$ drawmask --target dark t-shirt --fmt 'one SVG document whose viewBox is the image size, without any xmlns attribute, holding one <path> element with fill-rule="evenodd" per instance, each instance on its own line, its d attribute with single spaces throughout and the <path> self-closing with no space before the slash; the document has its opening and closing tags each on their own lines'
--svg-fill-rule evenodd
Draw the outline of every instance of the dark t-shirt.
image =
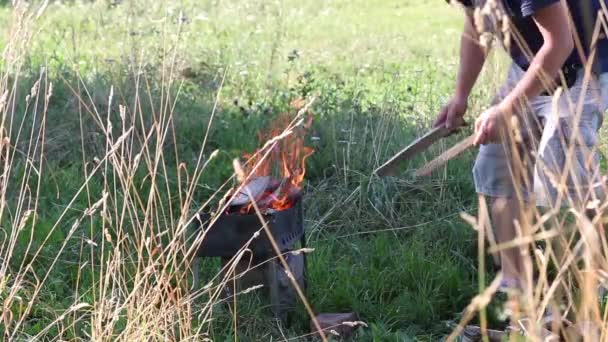
<svg viewBox="0 0 608 342">
<path fill-rule="evenodd" d="M 540 9 L 559 2 L 561 0 L 502 0 L 506 13 L 510 18 L 514 28 L 522 37 L 532 53 L 536 54 L 543 45 L 543 38 L 533 18 L 534 14 Z M 582 61 L 588 57 L 590 47 L 593 37 L 593 33 L 599 12 L 602 8 L 601 3 L 608 4 L 608 0 L 567 0 L 571 16 L 584 49 L 583 57 L 576 48 L 565 63 L 573 65 L 583 65 Z M 596 65 L 596 72 L 608 72 L 608 41 L 605 37 L 597 41 Z M 530 60 L 521 47 L 513 39 L 510 48 L 510 53 L 514 61 L 524 69 L 528 68 Z M 463 0 L 464 5 L 472 7 L 478 0 Z"/>
</svg>

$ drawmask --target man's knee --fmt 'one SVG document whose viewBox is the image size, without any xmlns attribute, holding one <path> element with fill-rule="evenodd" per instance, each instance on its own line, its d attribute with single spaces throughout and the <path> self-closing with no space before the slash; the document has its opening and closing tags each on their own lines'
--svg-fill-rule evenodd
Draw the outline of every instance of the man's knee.
<svg viewBox="0 0 608 342">
<path fill-rule="evenodd" d="M 515 219 L 515 215 L 520 211 L 521 205 L 516 198 L 502 197 L 495 197 L 490 199 L 491 207 L 491 216 L 498 219 L 506 216 L 513 217 L 510 219 Z"/>
</svg>

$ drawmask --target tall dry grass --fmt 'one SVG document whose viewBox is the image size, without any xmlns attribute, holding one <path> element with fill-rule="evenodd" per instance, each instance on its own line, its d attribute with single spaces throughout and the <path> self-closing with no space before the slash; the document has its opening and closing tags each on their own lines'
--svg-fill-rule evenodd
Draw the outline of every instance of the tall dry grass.
<svg viewBox="0 0 608 342">
<path fill-rule="evenodd" d="M 138 93 L 129 103 L 116 103 L 112 89 L 108 90 L 107 112 L 101 112 L 83 81 L 72 91 L 77 100 L 81 123 L 81 141 L 86 142 L 84 122 L 94 122 L 104 138 L 102 154 L 94 156 L 86 155 L 82 145 L 83 175 L 85 180 L 49 230 L 43 232 L 42 243 L 34 243 L 40 236 L 36 228 L 41 209 L 38 205 L 42 180 L 47 177 L 45 147 L 47 140 L 47 108 L 53 97 L 53 85 L 44 69 L 28 94 L 19 94 L 20 76 L 36 18 L 43 14 L 46 3 L 39 7 L 16 0 L 13 5 L 9 37 L 3 56 L 4 62 L 0 84 L 2 118 L 0 134 L 1 178 L 0 221 L 6 223 L 0 245 L 0 287 L 2 332 L 5 340 L 63 339 L 66 335 L 76 339 L 137 341 L 146 340 L 209 340 L 208 331 L 217 303 L 226 300 L 221 294 L 225 286 L 237 275 L 233 272 L 221 272 L 203 287 L 191 289 L 192 259 L 203 235 L 192 235 L 191 224 L 196 213 L 210 207 L 214 198 L 222 195 L 231 183 L 230 179 L 201 208 L 194 205 L 193 199 L 199 179 L 217 154 L 208 152 L 206 134 L 193 172 L 179 164 L 172 164 L 168 155 L 177 153 L 166 146 L 175 146 L 174 109 L 180 93 L 175 66 L 180 37 L 165 46 L 160 99 L 152 113 L 143 111 L 141 103 L 153 93 Z M 41 305 L 40 296 L 57 264 L 63 262 L 73 262 L 79 265 L 73 302 L 68 308 L 55 314 L 51 323 L 41 328 L 36 336 L 28 336 L 24 327 L 35 307 Z M 150 81 L 142 70 L 133 77 L 135 89 L 149 89 Z M 79 242 L 80 260 L 66 260 L 66 249 L 73 249 L 75 241 Z M 50 236 L 70 226 L 61 244 L 50 243 Z M 52 261 L 44 260 L 45 270 L 38 269 L 43 249 L 54 251 Z M 84 197 L 88 206 L 74 219 L 69 214 Z M 83 273 L 91 273 L 93 288 L 79 288 Z M 24 113 L 16 112 L 19 100 L 27 103 Z M 29 136 L 23 136 L 28 122 L 33 128 Z M 217 107 L 214 107 L 209 124 L 211 128 Z M 20 241 L 27 241 L 25 250 L 18 248 Z M 177 180 L 171 179 L 169 169 L 179 176 Z M 101 183 L 101 192 L 90 184 Z M 24 165 L 17 172 L 14 165 Z M 118 114 L 119 121 L 111 119 Z"/>
<path fill-rule="evenodd" d="M 4 340 L 51 340 L 55 339 L 149 341 L 211 341 L 210 327 L 216 317 L 217 305 L 229 301 L 235 304 L 240 292 L 227 297 L 224 290 L 243 274 L 237 272 L 237 265 L 247 254 L 248 244 L 220 271 L 199 287 L 193 287 L 193 273 L 198 264 L 192 261 L 205 235 L 203 230 L 192 230 L 198 212 L 214 212 L 210 225 L 225 211 L 230 200 L 222 197 L 237 183 L 233 176 L 200 205 L 194 202 L 197 186 L 206 169 L 218 154 L 207 147 L 210 129 L 215 123 L 223 82 L 220 86 L 194 169 L 179 162 L 174 119 L 181 85 L 178 76 L 180 32 L 165 32 L 161 73 L 160 94 L 153 92 L 142 61 L 133 76 L 133 88 L 138 90 L 128 103 L 118 103 L 111 87 L 103 106 L 97 106 L 99 89 L 89 89 L 83 80 L 69 86 L 76 100 L 80 123 L 80 134 L 84 180 L 49 230 L 37 232 L 37 223 L 42 209 L 38 206 L 43 178 L 49 177 L 45 147 L 49 138 L 46 128 L 49 103 L 53 100 L 53 85 L 44 69 L 26 96 L 18 91 L 23 63 L 28 53 L 28 43 L 35 34 L 35 20 L 43 14 L 47 3 L 37 6 L 14 0 L 8 41 L 3 56 L 0 108 L 2 115 L 0 143 L 1 179 L 0 221 L 7 223 L 0 245 L 0 287 L 2 332 Z M 35 336 L 28 335 L 25 327 L 36 307 L 42 305 L 41 293 L 54 274 L 59 263 L 78 264 L 72 305 L 52 317 L 51 322 L 40 328 Z M 265 143 L 254 158 L 260 165 L 280 141 L 288 138 L 302 123 L 309 104 L 294 115 L 293 121 L 277 136 Z M 87 155 L 88 125 L 93 124 L 103 137 L 103 147 L 98 155 Z M 302 290 L 290 277 L 310 315 L 314 316 Z M 50 238 L 59 230 L 67 231 L 59 245 Z M 66 250 L 79 250 L 79 260 L 67 260 Z M 86 272 L 93 285 L 89 289 L 80 285 Z M 18 101 L 26 101 L 25 111 L 17 113 Z M 288 269 L 285 259 L 275 246 L 278 260 Z M 234 331 L 239 329 L 235 305 Z M 52 261 L 43 253 L 45 249 L 53 252 Z M 148 112 L 144 103 L 156 104 Z M 265 223 L 258 234 L 268 233 Z M 241 291 L 246 293 L 259 288 L 255 286 Z M 83 200 L 87 204 L 84 210 L 78 209 Z M 33 127 L 27 137 L 24 127 Z M 242 171 L 236 162 L 236 174 Z M 23 165 L 17 172 L 14 165 Z M 265 221 L 256 207 L 260 220 Z M 80 214 L 73 219 L 73 211 Z M 40 264 L 48 266 L 43 271 Z"/>
<path fill-rule="evenodd" d="M 236 264 L 244 257 L 247 246 L 220 272 L 200 288 L 191 289 L 194 254 L 205 234 L 191 234 L 189 230 L 196 214 L 202 210 L 223 211 L 212 206 L 236 181 L 229 178 L 206 203 L 197 206 L 193 200 L 198 182 L 217 153 L 208 151 L 206 134 L 193 171 L 188 171 L 182 164 L 169 162 L 177 152 L 166 146 L 175 146 L 174 109 L 179 96 L 179 82 L 176 76 L 177 49 L 164 48 L 162 92 L 152 113 L 143 111 L 141 104 L 151 93 L 137 93 L 130 103 L 117 103 L 110 88 L 105 112 L 100 112 L 92 98 L 83 81 L 74 90 L 82 123 L 88 117 L 104 136 L 103 152 L 95 156 L 86 155 L 83 147 L 84 181 L 40 243 L 33 244 L 40 210 L 41 182 L 47 176 L 45 152 L 48 103 L 53 100 L 53 86 L 44 70 L 28 94 L 19 94 L 20 73 L 32 34 L 32 24 L 45 8 L 27 7 L 24 2 L 15 1 L 8 42 L 4 52 L 5 65 L 0 78 L 0 108 L 2 112 L 0 153 L 2 182 L 0 208 L 0 221 L 7 222 L 0 247 L 0 292 L 4 338 L 8 340 L 31 339 L 59 339 L 68 334 L 84 340 L 208 340 L 210 327 L 214 322 L 216 305 L 226 300 L 222 291 L 238 276 Z M 543 340 L 549 331 L 592 341 L 605 340 L 607 312 L 599 290 L 606 279 L 606 244 L 601 216 L 588 217 L 588 208 L 602 212 L 607 204 L 602 200 L 572 206 L 567 210 L 552 208 L 543 211 L 521 204 L 531 210 L 519 223 L 519 237 L 509 245 L 491 244 L 491 221 L 486 201 L 481 197 L 478 217 L 463 216 L 479 234 L 480 293 L 467 309 L 457 334 L 478 311 L 482 313 L 499 286 L 500 275 L 486 287 L 484 256 L 515 245 L 525 251 L 530 282 L 523 294 L 511 297 L 513 321 L 530 339 Z M 79 241 L 80 260 L 71 260 L 79 265 L 75 298 L 69 307 L 59 313 L 34 336 L 26 336 L 24 327 L 52 273 L 74 241 Z M 69 226 L 63 242 L 54 247 L 54 256 L 41 277 L 37 265 L 54 232 Z M 269 152 L 278 140 L 288 138 L 292 130 L 301 123 L 301 112 L 284 132 L 268 142 L 260 153 Z M 135 89 L 147 89 L 150 81 L 143 71 L 133 76 Z M 85 272 L 94 275 L 93 287 L 79 292 L 79 283 Z M 22 129 L 27 121 L 37 128 L 26 137 L 25 149 L 18 148 L 17 143 L 23 141 Z M 86 198 L 87 208 L 74 218 L 69 214 L 82 198 Z M 549 307 L 556 318 L 547 326 L 541 320 Z M 17 101 L 27 102 L 25 113 L 16 113 Z M 217 106 L 213 109 L 208 129 L 214 124 Z M 26 250 L 17 249 L 19 240 L 25 240 Z M 101 192 L 91 185 L 94 181 L 101 184 Z M 598 30 L 608 32 L 604 20 Z M 576 333 L 577 326 L 586 329 L 584 334 Z M 482 331 L 488 328 L 481 314 Z M 300 299 L 306 303 L 305 294 L 299 290 Z M 179 33 L 172 45 L 179 46 Z M 566 178 L 559 176 L 559 184 L 564 184 Z M 178 180 L 171 180 L 171 174 L 178 174 Z M 13 166 L 18 164 L 24 166 L 17 171 Z M 306 305 L 309 316 L 313 309 Z M 234 319 L 235 331 L 240 327 Z M 117 113 L 119 121 L 111 120 Z M 227 300 L 238 298 L 237 293 Z M 286 266 L 278 252 L 277 257 Z"/>
</svg>

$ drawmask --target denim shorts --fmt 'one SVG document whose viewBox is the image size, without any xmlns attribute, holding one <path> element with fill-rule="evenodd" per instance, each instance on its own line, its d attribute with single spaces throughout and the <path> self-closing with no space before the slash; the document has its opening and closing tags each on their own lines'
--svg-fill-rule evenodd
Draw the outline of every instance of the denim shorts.
<svg viewBox="0 0 608 342">
<path fill-rule="evenodd" d="M 521 115 L 512 137 L 498 144 L 489 144 L 481 146 L 473 170 L 476 191 L 480 194 L 495 198 L 510 198 L 515 197 L 528 202 L 536 202 L 537 206 L 554 207 L 570 206 L 604 198 L 604 180 L 599 171 L 598 135 L 608 103 L 608 74 L 593 77 L 585 82 L 582 71 L 573 86 L 559 95 L 551 96 L 539 96 L 529 100 L 526 106 L 527 111 Z M 495 98 L 495 104 L 504 98 L 523 76 L 525 72 L 515 64 L 509 70 L 507 80 Z"/>
</svg>

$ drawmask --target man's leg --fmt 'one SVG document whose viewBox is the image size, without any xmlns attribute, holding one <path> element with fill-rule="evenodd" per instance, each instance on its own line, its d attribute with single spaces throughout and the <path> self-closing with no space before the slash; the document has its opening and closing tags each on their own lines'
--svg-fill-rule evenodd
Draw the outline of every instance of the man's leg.
<svg viewBox="0 0 608 342">
<path fill-rule="evenodd" d="M 474 169 L 474 175 L 477 192 L 491 198 L 491 220 L 496 242 L 500 250 L 500 264 L 503 276 L 503 283 L 505 287 L 522 289 L 527 286 L 532 271 L 531 267 L 525 268 L 532 263 L 525 261 L 529 258 L 530 246 L 516 240 L 527 236 L 530 222 L 529 214 L 533 213 L 532 208 L 536 207 L 534 202 L 531 202 L 534 158 L 532 151 L 536 150 L 539 131 L 541 122 L 528 122 L 519 130 L 518 136 L 522 138 L 517 143 L 514 134 L 505 133 L 504 143 L 487 145 L 481 147 Z"/>
<path fill-rule="evenodd" d="M 473 171 L 476 190 L 478 194 L 486 196 L 490 202 L 491 221 L 497 245 L 511 244 L 518 236 L 515 222 L 522 222 L 522 210 L 526 209 L 528 205 L 522 205 L 521 201 L 528 201 L 532 188 L 531 183 L 533 163 L 530 152 L 537 149 L 535 142 L 538 137 L 540 122 L 537 122 L 535 114 L 530 113 L 522 127 L 518 127 L 518 137 L 522 139 L 516 144 L 515 137 L 510 130 L 503 132 L 505 143 L 481 145 Z M 517 248 L 501 249 L 500 255 L 500 263 L 505 285 L 519 287 L 523 286 L 524 264 L 524 256 L 528 254 L 522 246 Z M 492 103 L 497 104 L 514 87 L 523 76 L 524 71 L 514 64 L 509 71 L 506 82 L 496 95 Z M 517 154 L 510 150 L 516 146 Z M 514 164 L 514 159 L 518 159 Z"/>
<path fill-rule="evenodd" d="M 529 195 L 525 186 L 521 186 L 520 197 L 516 194 L 508 155 L 502 145 L 486 145 L 481 147 L 474 169 L 474 175 L 477 192 L 490 200 L 490 210 L 492 226 L 496 243 L 500 249 L 500 264 L 505 286 L 521 288 L 525 285 L 526 277 L 525 258 L 529 253 L 526 246 L 520 245 L 516 247 L 506 248 L 501 247 L 513 244 L 526 231 L 518 232 L 519 228 L 526 230 L 523 211 L 528 211 L 525 203 Z"/>
<path fill-rule="evenodd" d="M 517 238 L 517 234 L 515 224 L 515 220 L 519 220 L 521 209 L 518 200 L 511 198 L 497 198 L 493 200 L 491 208 L 491 216 L 497 244 L 502 245 L 509 244 Z M 511 248 L 507 249 L 502 249 L 500 253 L 500 264 L 506 284 L 514 286 L 519 286 L 524 284 L 523 273 L 524 275 L 524 262 L 521 248 Z"/>
</svg>

